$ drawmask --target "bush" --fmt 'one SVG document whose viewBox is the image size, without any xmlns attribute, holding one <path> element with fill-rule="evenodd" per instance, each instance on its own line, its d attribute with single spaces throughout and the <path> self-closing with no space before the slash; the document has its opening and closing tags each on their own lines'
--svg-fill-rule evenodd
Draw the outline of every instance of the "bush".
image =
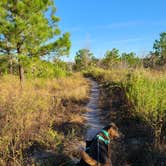
<svg viewBox="0 0 166 166">
<path fill-rule="evenodd" d="M 145 71 L 134 71 L 136 72 L 130 74 L 124 85 L 126 88 L 126 93 L 128 97 L 129 100 L 133 103 L 134 107 L 134 113 L 139 115 L 140 116 L 149 123 L 154 130 L 155 132 L 155 137 L 157 142 L 160 142 L 161 131 L 166 121 L 165 116 L 166 118 L 166 75 L 164 74 L 155 75 L 154 73 Z"/>
<path fill-rule="evenodd" d="M 58 64 L 56 64 L 46 61 L 40 59 L 36 57 L 34 58 L 27 58 L 22 60 L 23 65 L 24 67 L 25 73 L 28 78 L 51 78 L 49 79 L 53 78 L 58 77 L 63 77 L 67 75 L 67 73 L 66 69 Z"/>
</svg>

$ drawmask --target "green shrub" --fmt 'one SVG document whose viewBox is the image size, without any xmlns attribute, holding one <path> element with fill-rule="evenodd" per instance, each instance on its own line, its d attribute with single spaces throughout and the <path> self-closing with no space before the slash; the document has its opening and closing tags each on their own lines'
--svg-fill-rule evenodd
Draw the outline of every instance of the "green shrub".
<svg viewBox="0 0 166 166">
<path fill-rule="evenodd" d="M 98 80 L 98 81 L 114 85 L 114 83 L 119 86 L 122 86 L 130 103 L 132 103 L 133 107 L 131 109 L 133 115 L 138 116 L 147 122 L 154 130 L 156 143 L 160 142 L 160 140 L 161 134 L 165 124 L 166 124 L 166 74 L 158 72 L 150 71 L 143 69 L 121 70 L 106 70 L 99 68 L 92 68 L 84 72 L 85 75 L 91 76 Z"/>
<path fill-rule="evenodd" d="M 126 93 L 128 98 L 132 103 L 134 107 L 134 113 L 139 115 L 140 116 L 149 123 L 154 130 L 155 131 L 155 135 L 156 141 L 159 141 L 161 133 L 161 131 L 165 122 L 166 108 L 166 77 L 165 75 L 157 76 L 150 72 L 145 72 L 136 71 L 136 72 L 129 75 L 129 77 L 124 84 L 126 88 Z"/>
<path fill-rule="evenodd" d="M 49 78 L 62 77 L 67 75 L 67 71 L 63 68 L 65 67 L 60 66 L 59 64 L 55 64 L 47 61 L 41 60 L 40 58 L 34 57 L 36 58 L 27 58 L 22 60 L 23 65 L 24 67 L 25 73 L 28 78 Z"/>
</svg>

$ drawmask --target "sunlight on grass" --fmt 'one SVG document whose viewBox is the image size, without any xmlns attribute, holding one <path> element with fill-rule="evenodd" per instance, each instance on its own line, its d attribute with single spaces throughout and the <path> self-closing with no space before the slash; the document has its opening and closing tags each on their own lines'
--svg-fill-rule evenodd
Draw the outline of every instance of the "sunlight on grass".
<svg viewBox="0 0 166 166">
<path fill-rule="evenodd" d="M 0 153 L 1 157 L 0 164 L 3 165 L 3 161 L 5 164 L 7 159 L 11 157 L 11 163 L 23 162 L 23 151 L 29 147 L 32 142 L 36 141 L 43 145 L 47 147 L 54 147 L 55 150 L 57 145 L 63 140 L 63 136 L 59 134 L 51 129 L 52 124 L 56 121 L 56 115 L 60 112 L 65 119 L 65 115 L 66 116 L 63 112 L 64 109 L 62 101 L 64 100 L 75 101 L 86 100 L 88 93 L 88 85 L 85 79 L 81 75 L 78 74 L 68 77 L 50 80 L 35 79 L 33 80 L 26 80 L 23 85 L 23 88 L 20 87 L 20 83 L 17 77 L 11 76 L 5 76 L 0 79 L 0 123 L 1 127 L 0 132 Z M 82 121 L 78 115 L 72 114 L 71 121 Z M 15 160 L 20 159 L 17 161 Z"/>
</svg>

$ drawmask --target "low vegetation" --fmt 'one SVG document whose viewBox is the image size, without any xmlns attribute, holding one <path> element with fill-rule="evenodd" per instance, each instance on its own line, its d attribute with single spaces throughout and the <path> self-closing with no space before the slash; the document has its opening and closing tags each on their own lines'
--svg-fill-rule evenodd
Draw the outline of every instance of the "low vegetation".
<svg viewBox="0 0 166 166">
<path fill-rule="evenodd" d="M 165 132 L 166 118 L 165 120 L 166 114 L 166 99 L 165 101 L 166 95 L 166 73 L 162 72 L 157 72 L 150 70 L 143 69 L 121 70 L 111 69 L 113 70 L 106 70 L 98 68 L 93 68 L 84 74 L 92 76 L 96 79 L 103 82 L 108 85 L 111 90 L 112 86 L 118 86 L 124 89 L 125 94 L 129 102 L 131 107 L 130 110 L 132 114 L 133 115 L 138 117 L 147 122 L 152 128 L 154 132 L 154 139 L 156 144 L 161 143 L 165 138 Z"/>
<path fill-rule="evenodd" d="M 7 165 L 12 166 L 33 164 L 33 159 L 35 152 L 43 150 L 49 150 L 54 154 L 66 154 L 68 158 L 72 146 L 72 141 L 78 140 L 83 136 L 84 132 L 82 132 L 84 120 L 81 114 L 85 111 L 83 107 L 87 101 L 89 90 L 89 83 L 79 72 L 92 77 L 101 82 L 108 88 L 108 93 L 112 93 L 111 88 L 116 87 L 122 89 L 128 105 L 128 111 L 131 116 L 140 119 L 148 124 L 153 131 L 153 145 L 157 146 L 164 145 L 166 138 L 166 32 L 161 33 L 159 39 L 154 42 L 153 49 L 146 57 L 138 56 L 133 52 L 126 53 L 122 53 L 117 49 L 107 50 L 103 58 L 96 58 L 90 50 L 86 48 L 78 50 L 75 57 L 75 62 L 63 62 L 60 57 L 65 56 L 70 54 L 71 41 L 69 32 L 61 32 L 58 26 L 60 18 L 56 16 L 56 7 L 53 0 L 35 0 L 31 1 L 25 0 L 14 0 L 12 1 L 4 0 L 0 2 L 0 102 L 0 165 L 4 166 Z M 59 157 L 65 162 L 64 156 Z M 121 102 L 120 97 L 117 97 L 118 102 Z M 114 96 L 118 95 L 115 90 Z M 54 160 L 58 158 L 54 157 Z"/>
<path fill-rule="evenodd" d="M 133 73 L 129 75 L 127 80 L 124 85 L 126 89 L 126 94 L 129 100 L 133 105 L 134 106 L 133 113 L 136 114 L 142 118 L 150 124 L 150 126 L 154 129 L 155 139 L 156 144 L 162 142 L 166 133 L 164 135 L 164 130 L 166 122 L 166 99 L 165 101 L 166 95 L 166 73 L 162 73 L 158 72 L 156 73 L 152 71 L 140 71 L 138 70 Z"/>
<path fill-rule="evenodd" d="M 55 124 L 59 124 L 63 122 L 78 122 L 78 119 L 83 119 L 79 116 L 81 109 L 74 107 L 74 103 L 86 102 L 88 92 L 88 88 L 86 80 L 80 75 L 77 74 L 72 76 L 56 79 L 49 80 L 41 79 L 27 80 L 21 89 L 20 84 L 18 77 L 12 76 L 5 76 L 1 77 L 0 82 L 0 123 L 1 127 L 0 132 L 0 165 L 21 165 L 25 164 L 26 155 L 30 154 L 30 150 L 36 143 L 41 146 L 47 149 L 51 149 L 58 152 L 58 145 L 62 144 L 63 140 L 67 139 L 63 133 L 58 133 L 59 130 L 53 127 Z M 24 153 L 27 151 L 29 153 Z"/>
</svg>

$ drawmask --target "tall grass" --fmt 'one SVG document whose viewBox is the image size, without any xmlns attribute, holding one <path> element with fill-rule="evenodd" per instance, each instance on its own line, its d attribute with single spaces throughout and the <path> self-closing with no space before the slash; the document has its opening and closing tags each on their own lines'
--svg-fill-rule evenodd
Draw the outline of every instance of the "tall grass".
<svg viewBox="0 0 166 166">
<path fill-rule="evenodd" d="M 100 81 L 109 82 L 113 81 L 119 83 L 117 82 L 121 82 L 126 78 L 126 74 L 128 73 L 128 70 L 126 69 L 114 69 L 110 70 L 112 69 L 107 70 L 100 68 L 91 68 L 83 73 L 86 75 L 87 75 L 91 76 L 96 79 Z"/>
<path fill-rule="evenodd" d="M 123 70 L 117 69 L 119 70 L 106 70 L 98 68 L 91 68 L 90 70 L 85 73 L 86 74 L 90 75 L 100 81 L 110 84 L 110 88 L 115 84 L 122 87 L 125 91 L 127 98 L 132 105 L 131 111 L 134 116 L 138 116 L 147 122 L 154 130 L 156 143 L 160 142 L 161 137 L 163 136 L 162 132 L 166 123 L 166 73 L 161 72 L 157 71 L 153 71 L 142 69 L 134 69 L 126 70 L 128 69 Z"/>
<path fill-rule="evenodd" d="M 86 80 L 82 76 L 77 74 L 69 77 L 65 77 L 57 79 L 48 80 L 42 79 L 26 80 L 23 85 L 23 88 L 20 88 L 20 83 L 18 78 L 13 76 L 5 76 L 0 78 L 0 140 L 0 165 L 23 165 L 25 156 L 24 150 L 25 151 L 35 142 L 37 142 L 43 146 L 56 149 L 57 146 L 65 139 L 64 136 L 58 133 L 52 129 L 52 125 L 58 120 L 59 113 L 63 119 L 69 119 L 69 117 L 64 117 L 66 116 L 65 111 L 63 105 L 63 100 L 72 100 L 76 101 L 85 100 L 87 97 L 87 93 L 88 89 Z"/>
<path fill-rule="evenodd" d="M 145 121 L 149 123 L 154 130 L 155 132 L 156 143 L 160 142 L 160 138 L 162 130 L 166 121 L 166 74 L 162 73 L 155 73 L 151 71 L 144 71 L 137 70 L 134 72 L 129 74 L 128 77 L 124 83 L 124 85 L 126 88 L 126 93 L 128 98 L 132 103 L 134 107 L 134 113 L 137 114 L 142 117 Z"/>
</svg>

